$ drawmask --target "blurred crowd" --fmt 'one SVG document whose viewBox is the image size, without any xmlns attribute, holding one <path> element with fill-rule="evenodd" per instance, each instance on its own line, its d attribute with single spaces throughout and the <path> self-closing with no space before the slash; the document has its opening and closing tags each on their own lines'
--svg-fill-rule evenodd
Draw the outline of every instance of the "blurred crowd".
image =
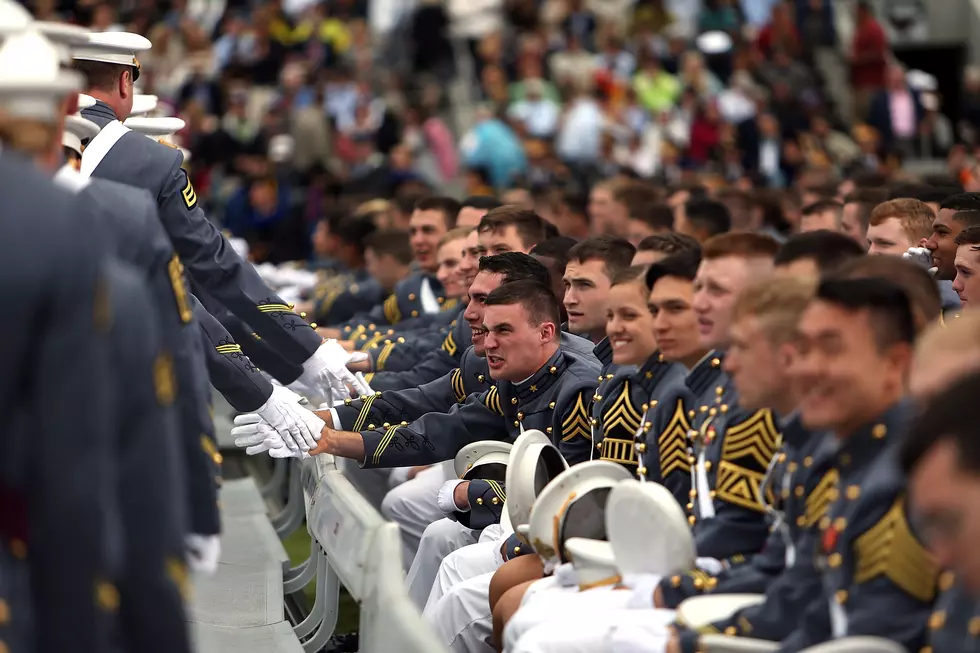
<svg viewBox="0 0 980 653">
<path fill-rule="evenodd" d="M 212 216 L 234 235 L 250 240 L 255 260 L 276 262 L 307 258 L 313 225 L 326 209 L 373 199 L 417 198 L 425 194 L 484 195 L 495 193 L 547 215 L 561 209 L 561 197 L 586 197 L 599 182 L 624 175 L 662 185 L 696 181 L 711 187 L 729 186 L 748 192 L 759 206 L 800 205 L 792 189 L 860 173 L 896 176 L 910 158 L 948 158 L 949 172 L 970 190 L 977 188 L 975 133 L 980 121 L 980 70 L 965 69 L 959 125 L 950 122 L 932 76 L 903 69 L 892 57 L 883 27 L 867 4 L 856 4 L 851 43 L 839 43 L 834 0 L 284 0 L 68 1 L 34 0 L 33 9 L 39 19 L 68 19 L 101 30 L 127 30 L 146 35 L 153 42 L 139 86 L 188 123 L 175 140 L 193 154 L 189 171 Z M 827 69 L 836 65 L 850 77 L 849 94 L 828 88 Z"/>
</svg>

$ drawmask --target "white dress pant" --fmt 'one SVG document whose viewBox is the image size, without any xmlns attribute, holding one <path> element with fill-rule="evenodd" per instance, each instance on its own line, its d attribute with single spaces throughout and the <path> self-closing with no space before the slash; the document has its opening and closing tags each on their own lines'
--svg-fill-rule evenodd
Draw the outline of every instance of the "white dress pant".
<svg viewBox="0 0 980 653">
<path fill-rule="evenodd" d="M 570 616 L 573 622 L 577 619 L 592 622 L 591 616 L 600 613 L 625 609 L 632 595 L 631 590 L 613 590 L 611 586 L 604 586 L 583 592 L 571 591 L 559 587 L 538 591 L 526 597 L 520 608 L 508 622 L 503 635 L 505 648 L 513 647 L 522 637 L 535 628 L 555 620 L 564 620 Z"/>
<path fill-rule="evenodd" d="M 434 603 L 428 605 L 423 617 L 448 649 L 454 653 L 494 653 L 494 649 L 487 641 L 492 634 L 492 617 L 489 605 L 489 590 L 494 571 L 463 580 L 452 586 L 449 591 Z"/>
<path fill-rule="evenodd" d="M 499 552 L 500 543 L 493 541 L 481 541 L 461 548 L 449 554 L 440 564 L 425 605 L 425 611 L 429 611 L 456 585 L 471 578 L 496 571 L 503 562 Z"/>
<path fill-rule="evenodd" d="M 406 578 L 409 595 L 420 611 L 424 609 L 434 582 L 439 572 L 441 564 L 449 555 L 477 542 L 479 533 L 448 518 L 444 518 L 434 522 L 426 527 Z"/>
<path fill-rule="evenodd" d="M 452 460 L 431 467 L 422 471 L 414 478 L 392 489 L 386 493 L 380 507 L 383 516 L 399 525 L 403 546 L 404 569 L 410 568 L 425 528 L 431 523 L 445 517 L 437 502 L 439 489 L 448 477 L 446 465 L 449 464 L 449 474 L 451 474 Z"/>
<path fill-rule="evenodd" d="M 674 620 L 674 610 L 597 610 L 584 619 L 582 615 L 569 615 L 554 618 L 531 629 L 514 645 L 505 647 L 506 653 L 663 653 L 670 636 L 669 626 Z"/>
</svg>

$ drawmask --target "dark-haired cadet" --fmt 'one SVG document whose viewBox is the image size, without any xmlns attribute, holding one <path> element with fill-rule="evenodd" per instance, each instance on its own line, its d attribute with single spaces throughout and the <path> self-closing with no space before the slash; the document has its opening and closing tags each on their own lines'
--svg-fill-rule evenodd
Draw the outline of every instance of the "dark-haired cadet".
<svg viewBox="0 0 980 653">
<path fill-rule="evenodd" d="M 840 232 L 822 229 L 796 234 L 782 244 L 774 259 L 775 271 L 782 274 L 809 278 L 815 281 L 833 271 L 845 261 L 865 255 L 865 249 L 850 237 Z"/>
</svg>

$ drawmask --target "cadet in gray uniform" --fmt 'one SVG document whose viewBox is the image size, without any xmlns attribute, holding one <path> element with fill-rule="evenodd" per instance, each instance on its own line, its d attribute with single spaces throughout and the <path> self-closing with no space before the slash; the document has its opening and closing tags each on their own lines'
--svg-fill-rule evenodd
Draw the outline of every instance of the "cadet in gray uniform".
<svg viewBox="0 0 980 653">
<path fill-rule="evenodd" d="M 120 624 L 127 651 L 190 652 L 184 601 L 189 597 L 184 552 L 185 507 L 181 454 L 177 442 L 178 419 L 172 407 L 179 396 L 172 355 L 159 346 L 156 309 L 150 301 L 139 270 L 110 261 L 108 301 L 112 314 L 111 335 L 117 392 L 117 423 L 115 448 L 118 465 L 118 497 L 124 537 L 125 563 L 117 583 Z M 110 606 L 114 598 L 107 590 L 102 598 Z"/>
<path fill-rule="evenodd" d="M 110 613 L 100 605 L 94 587 L 112 596 L 119 542 L 113 538 L 117 521 L 114 481 L 115 463 L 110 440 L 114 384 L 110 366 L 108 332 L 111 321 L 106 284 L 100 268 L 104 250 L 92 230 L 79 220 L 75 198 L 8 148 L 17 141 L 6 141 L 0 160 L 0 194 L 5 200 L 0 216 L 0 287 L 9 304 L 0 314 L 0 408 L 6 416 L 0 474 L 0 592 L 7 608 L 0 626 L 0 636 L 10 649 L 50 653 L 71 650 L 95 653 L 111 650 Z M 58 615 L 58 627 L 34 627 L 33 615 Z M 35 53 L 29 51 L 17 55 L 28 61 Z M 15 139 L 18 130 L 3 131 Z"/>
<path fill-rule="evenodd" d="M 294 365 L 302 365 L 315 354 L 322 340 L 308 324 L 292 311 L 290 307 L 267 288 L 253 268 L 238 256 L 202 211 L 195 191 L 183 168 L 181 151 L 148 139 L 117 124 L 128 117 L 133 95 L 119 95 L 120 83 L 130 89 L 140 72 L 135 52 L 130 53 L 131 64 L 121 63 L 117 49 L 94 46 L 74 52 L 75 67 L 87 77 L 87 93 L 99 100 L 95 106 L 83 110 L 82 115 L 101 127 L 102 131 L 87 145 L 81 172 L 149 190 L 157 202 L 161 220 L 182 263 L 193 280 L 207 290 L 211 296 L 248 324 L 282 356 Z"/>
<path fill-rule="evenodd" d="M 489 315 L 484 319 L 488 334 L 488 360 L 492 376 L 497 365 L 508 378 L 500 378 L 487 392 L 468 397 L 465 403 L 454 407 L 446 414 L 427 414 L 409 426 L 394 425 L 390 427 L 353 433 L 324 429 L 320 445 L 312 453 L 330 453 L 361 461 L 364 467 L 395 467 L 434 463 L 453 458 L 463 445 L 483 439 L 514 440 L 522 430 L 537 428 L 551 435 L 559 449 L 571 460 L 586 458 L 592 447 L 587 409 L 599 367 L 595 361 L 559 349 L 557 333 L 557 302 L 549 289 L 534 281 L 519 281 L 500 287 L 489 294 L 486 301 L 488 310 L 495 306 L 515 311 L 527 324 L 491 321 Z M 539 345 L 540 352 L 511 350 L 506 344 L 513 331 L 523 332 L 533 328 L 550 329 L 551 338 Z M 532 360 L 538 369 L 528 377 L 524 370 Z M 523 381 L 509 379 L 520 374 Z M 508 310 L 500 310 L 501 315 L 510 315 Z"/>
<path fill-rule="evenodd" d="M 410 369 L 399 372 L 382 372 L 365 374 L 365 378 L 374 390 L 394 390 L 417 386 L 440 377 L 459 366 L 462 355 L 472 344 L 472 331 L 461 310 L 439 347 L 434 348 Z"/>
</svg>

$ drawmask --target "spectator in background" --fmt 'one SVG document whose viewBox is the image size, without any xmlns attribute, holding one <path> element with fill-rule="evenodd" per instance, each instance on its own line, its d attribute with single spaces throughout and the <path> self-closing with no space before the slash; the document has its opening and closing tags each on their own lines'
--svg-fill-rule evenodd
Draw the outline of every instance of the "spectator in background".
<svg viewBox="0 0 980 653">
<path fill-rule="evenodd" d="M 471 170 L 485 170 L 486 180 L 492 188 L 499 189 L 509 187 L 526 169 L 527 163 L 522 144 L 516 134 L 502 121 L 497 118 L 489 107 L 485 106 L 477 110 L 476 123 L 472 130 L 464 137 L 460 147 L 464 165 Z M 482 189 L 473 189 L 468 194 L 494 194 L 491 192 L 477 192 Z"/>
<path fill-rule="evenodd" d="M 633 7 L 633 16 L 632 25 L 634 38 L 640 39 L 640 47 L 647 46 L 650 44 L 643 41 L 662 35 L 665 29 L 673 24 L 675 20 L 674 16 L 664 4 L 664 0 L 637 0 Z"/>
<path fill-rule="evenodd" d="M 851 83 L 854 91 L 855 113 L 855 120 L 863 120 L 867 117 L 872 97 L 884 87 L 887 70 L 887 60 L 889 52 L 887 38 L 882 27 L 874 16 L 872 8 L 867 0 L 861 0 L 857 3 L 856 14 L 856 22 L 850 54 L 851 72 Z"/>
<path fill-rule="evenodd" d="M 248 242 L 252 259 L 256 262 L 280 263 L 305 259 L 309 254 L 309 245 L 307 233 L 300 210 L 293 204 L 290 186 L 271 174 L 252 181 L 234 194 L 225 209 L 225 227 L 236 237 L 243 238 Z"/>
<path fill-rule="evenodd" d="M 704 99 L 712 98 L 719 94 L 723 88 L 722 84 L 714 74 L 705 67 L 703 54 L 695 50 L 689 50 L 684 53 L 681 59 L 681 67 L 679 77 L 680 81 L 685 89 L 691 89 L 699 98 Z"/>
<path fill-rule="evenodd" d="M 507 114 L 511 124 L 517 131 L 533 138 L 549 138 L 553 136 L 558 128 L 560 109 L 558 104 L 544 95 L 544 85 L 540 79 L 529 79 L 523 83 L 524 97 L 513 102 L 508 109 Z"/>
<path fill-rule="evenodd" d="M 594 15 L 584 7 L 584 0 L 566 0 L 565 3 L 567 12 L 562 22 L 561 28 L 563 33 L 577 40 L 587 50 L 594 51 L 596 47 L 596 21 Z"/>
<path fill-rule="evenodd" d="M 645 51 L 640 60 L 640 67 L 633 79 L 632 87 L 641 105 L 655 115 L 673 108 L 681 92 L 681 85 L 677 78 L 663 69 L 659 57 L 651 51 Z"/>
<path fill-rule="evenodd" d="M 730 0 L 705 0 L 698 21 L 698 30 L 702 33 L 710 31 L 722 31 L 733 35 L 738 31 L 739 23 L 738 15 Z"/>
<path fill-rule="evenodd" d="M 579 90 L 567 106 L 561 120 L 561 125 L 555 141 L 557 154 L 564 161 L 570 164 L 586 165 L 598 163 L 604 119 L 602 109 L 593 90 L 584 88 Z"/>
<path fill-rule="evenodd" d="M 574 33 L 570 33 L 565 40 L 565 47 L 552 53 L 549 58 L 549 67 L 555 83 L 561 90 L 567 94 L 576 88 L 585 88 L 591 86 L 594 82 L 598 64 L 593 53 L 584 48 L 580 39 Z"/>
<path fill-rule="evenodd" d="M 958 135 L 969 144 L 974 144 L 978 142 L 977 138 L 980 133 L 980 66 L 967 66 L 963 73 L 963 89 L 961 99 L 960 120 L 958 124 Z"/>
<path fill-rule="evenodd" d="M 813 78 L 806 66 L 798 61 L 793 59 L 788 51 L 782 47 L 775 47 L 771 58 L 762 64 L 759 68 L 759 76 L 766 85 L 773 89 L 780 84 L 785 84 L 792 95 L 799 96 L 814 87 Z"/>
<path fill-rule="evenodd" d="M 867 121 L 877 132 L 886 151 L 897 151 L 906 156 L 913 156 L 917 151 L 916 139 L 919 133 L 919 125 L 923 116 L 923 110 L 918 94 L 911 89 L 906 82 L 904 69 L 896 64 L 889 66 L 886 79 L 887 87 L 872 97 Z"/>
<path fill-rule="evenodd" d="M 799 55 L 801 40 L 793 16 L 792 0 L 783 0 L 773 5 L 770 21 L 760 30 L 756 39 L 756 46 L 765 58 L 770 58 L 778 48 L 794 56 Z"/>
</svg>

